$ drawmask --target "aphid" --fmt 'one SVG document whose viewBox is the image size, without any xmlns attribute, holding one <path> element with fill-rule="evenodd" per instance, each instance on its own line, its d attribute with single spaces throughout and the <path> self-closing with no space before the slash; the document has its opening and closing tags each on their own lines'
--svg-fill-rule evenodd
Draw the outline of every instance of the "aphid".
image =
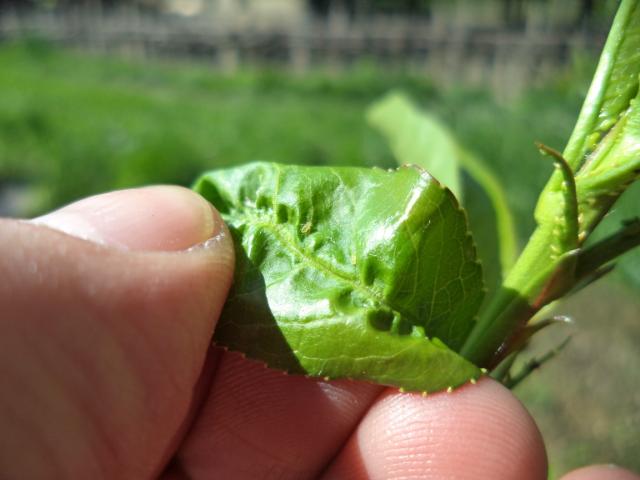
<svg viewBox="0 0 640 480">
<path fill-rule="evenodd" d="M 306 222 L 306 223 L 302 225 L 301 229 L 301 233 L 305 234 L 303 235 L 308 235 L 311 231 L 312 227 L 312 223 L 309 221 Z"/>
</svg>

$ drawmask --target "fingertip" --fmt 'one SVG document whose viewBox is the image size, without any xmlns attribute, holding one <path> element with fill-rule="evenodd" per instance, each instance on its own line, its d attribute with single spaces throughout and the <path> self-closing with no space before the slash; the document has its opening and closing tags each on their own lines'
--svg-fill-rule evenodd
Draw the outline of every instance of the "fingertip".
<svg viewBox="0 0 640 480">
<path fill-rule="evenodd" d="M 2 399 L 3 406 L 14 409 L 22 423 L 14 423 L 10 417 L 0 418 L 0 426 L 15 440 L 0 458 L 0 470 L 13 461 L 19 471 L 26 464 L 34 471 L 47 468 L 48 462 L 55 462 L 61 475 L 71 478 L 94 478 L 96 469 L 114 478 L 151 478 L 150 472 L 158 470 L 165 454 L 181 439 L 194 407 L 202 396 L 198 382 L 212 372 L 204 369 L 211 336 L 233 276 L 233 242 L 217 212 L 201 197 L 181 187 L 157 187 L 111 193 L 87 199 L 34 221 L 0 220 L 0 274 L 0 300 L 2 304 L 0 354 L 7 394 Z M 78 458 L 77 453 L 89 450 L 85 458 Z"/>
<path fill-rule="evenodd" d="M 630 471 L 615 465 L 593 465 L 575 470 L 562 477 L 561 480 L 640 480 L 640 476 Z"/>
<path fill-rule="evenodd" d="M 203 386 L 214 369 L 205 368 L 212 334 L 233 276 L 233 242 L 217 212 L 200 196 L 180 187 L 154 187 L 109 193 L 85 199 L 34 221 L 0 220 L 0 301 L 2 305 L 0 351 L 6 393 L 0 402 L 4 408 L 18 413 L 0 418 L 0 426 L 14 440 L 0 455 L 0 471 L 40 471 L 54 463 L 61 475 L 70 478 L 95 478 L 98 472 L 114 478 L 151 478 L 184 435 L 193 411 L 206 390 Z"/>
<path fill-rule="evenodd" d="M 66 290 L 75 291 L 74 297 L 79 300 L 85 298 L 87 303 L 109 304 L 111 311 L 121 305 L 124 312 L 136 312 L 140 322 L 158 324 L 163 317 L 170 322 L 159 334 L 164 338 L 178 328 L 194 332 L 193 337 L 205 339 L 197 343 L 199 352 L 206 348 L 232 281 L 235 262 L 233 241 L 219 213 L 206 199 L 191 190 L 176 186 L 162 185 L 108 192 L 83 199 L 29 222 L 20 222 L 28 231 L 28 241 L 35 250 L 41 251 L 37 243 L 48 243 L 47 260 L 37 260 L 55 270 L 55 274 L 66 276 L 71 284 Z M 115 320 L 128 321 L 124 315 L 114 315 Z M 189 323 L 183 326 L 176 319 Z"/>
<path fill-rule="evenodd" d="M 160 251 L 173 251 L 182 250 L 207 240 L 220 232 L 223 223 L 218 213 L 203 197 L 192 191 L 183 187 L 163 185 L 109 192 L 80 200 L 53 212 L 33 220 L 32 222 L 65 232 L 70 235 L 103 244 L 117 246 L 131 250 Z"/>
<path fill-rule="evenodd" d="M 376 402 L 362 422 L 354 435 L 329 471 L 328 478 L 356 478 L 405 479 L 414 478 L 439 479 L 444 478 L 547 479 L 547 464 L 543 441 L 534 421 L 519 401 L 504 387 L 488 378 L 475 385 L 468 385 L 448 394 L 444 392 L 427 397 L 414 394 L 401 394 L 396 391 L 389 391 Z"/>
</svg>

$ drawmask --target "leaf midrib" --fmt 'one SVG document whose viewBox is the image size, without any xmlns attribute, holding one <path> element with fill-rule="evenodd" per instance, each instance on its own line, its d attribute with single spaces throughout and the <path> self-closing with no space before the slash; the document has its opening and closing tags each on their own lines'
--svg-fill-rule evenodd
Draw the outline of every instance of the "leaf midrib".
<svg viewBox="0 0 640 480">
<path fill-rule="evenodd" d="M 418 326 L 423 324 L 419 322 L 416 316 L 411 314 L 405 310 L 396 306 L 382 295 L 374 290 L 367 287 L 361 283 L 357 277 L 352 277 L 332 267 L 298 246 L 295 240 L 288 229 L 272 222 L 270 217 L 254 215 L 242 210 L 236 210 L 239 214 L 235 217 L 244 219 L 244 223 L 270 231 L 274 236 L 284 247 L 309 265 L 348 284 L 354 289 L 362 293 L 367 297 L 407 319 L 412 324 L 412 330 Z M 424 337 L 428 338 L 426 332 Z"/>
</svg>

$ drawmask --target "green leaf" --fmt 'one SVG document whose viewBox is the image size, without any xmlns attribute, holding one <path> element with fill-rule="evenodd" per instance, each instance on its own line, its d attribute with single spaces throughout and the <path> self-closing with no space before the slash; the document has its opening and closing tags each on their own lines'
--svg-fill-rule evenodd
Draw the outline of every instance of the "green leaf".
<svg viewBox="0 0 640 480">
<path fill-rule="evenodd" d="M 585 238 L 597 225 L 618 198 L 640 175 L 640 95 L 629 102 L 627 110 L 623 112 L 612 130 L 607 134 L 587 160 L 576 176 L 582 221 L 582 234 Z"/>
<path fill-rule="evenodd" d="M 400 93 L 394 92 L 375 103 L 368 109 L 367 116 L 368 123 L 377 128 L 384 134 L 390 145 L 391 149 L 399 164 L 413 164 L 422 167 L 453 192 L 457 199 L 462 200 L 462 192 L 459 168 L 457 146 L 453 139 L 442 125 L 433 118 L 418 110 L 406 96 Z"/>
<path fill-rule="evenodd" d="M 482 274 L 464 216 L 453 195 L 418 167 L 404 167 L 391 171 L 357 168 L 301 167 L 256 162 L 245 166 L 207 173 L 193 187 L 215 205 L 229 226 L 237 248 L 236 280 L 215 333 L 215 342 L 286 371 L 324 377 L 363 379 L 416 391 L 434 391 L 461 384 L 480 375 L 479 369 L 455 353 L 468 335 L 483 296 Z"/>
<path fill-rule="evenodd" d="M 503 275 L 511 268 L 517 256 L 517 234 L 504 189 L 495 175 L 480 158 L 462 147 L 448 128 L 434 116 L 417 108 L 405 94 L 393 92 L 372 105 L 369 109 L 367 115 L 368 122 L 383 133 L 388 141 L 399 164 L 415 164 L 425 169 L 450 189 L 460 201 L 463 197 L 459 171 L 462 167 L 484 190 L 491 202 L 495 212 L 497 231 L 499 242 L 499 254 Z"/>
<path fill-rule="evenodd" d="M 630 100 L 638 93 L 638 77 L 640 73 L 640 2 L 636 0 L 623 0 L 616 15 L 601 56 L 596 72 L 572 134 L 563 155 L 575 172 L 579 169 L 589 153 L 593 151 L 606 133 L 612 129 L 620 116 L 628 107 Z"/>
<path fill-rule="evenodd" d="M 517 259 L 518 251 L 518 238 L 512 213 L 507 198 L 506 193 L 498 179 L 488 166 L 479 157 L 460 147 L 459 152 L 461 165 L 478 184 L 482 186 L 485 192 L 491 201 L 495 214 L 496 224 L 499 243 L 499 251 L 500 261 L 503 277 L 507 274 Z"/>
</svg>

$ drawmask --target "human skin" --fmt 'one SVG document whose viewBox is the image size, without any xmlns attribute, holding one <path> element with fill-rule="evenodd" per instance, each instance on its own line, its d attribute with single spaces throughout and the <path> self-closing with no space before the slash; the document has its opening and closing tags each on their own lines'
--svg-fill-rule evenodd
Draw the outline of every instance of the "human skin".
<svg viewBox="0 0 640 480">
<path fill-rule="evenodd" d="M 181 479 L 185 478 L 280 479 L 547 479 L 544 443 L 533 420 L 516 398 L 499 384 L 487 379 L 452 392 L 424 397 L 361 382 L 320 380 L 282 374 L 209 344 L 232 278 L 234 260 L 232 244 L 221 219 L 207 202 L 188 190 L 175 187 L 154 187 L 110 193 L 86 199 L 33 221 L 0 220 L 0 477 L 4 479 L 47 478 Z M 598 466 L 569 473 L 564 480 L 632 480 L 640 477 L 621 469 Z"/>
</svg>

